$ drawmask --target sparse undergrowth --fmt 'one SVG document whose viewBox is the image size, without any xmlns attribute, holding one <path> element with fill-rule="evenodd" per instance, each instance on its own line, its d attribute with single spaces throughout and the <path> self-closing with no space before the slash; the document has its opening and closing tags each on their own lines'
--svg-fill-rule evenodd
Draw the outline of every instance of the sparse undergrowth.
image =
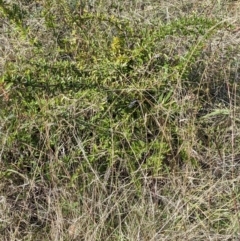
<svg viewBox="0 0 240 241">
<path fill-rule="evenodd" d="M 1 34 L 0 125 L 0 179 L 0 240 L 197 240 L 238 240 L 240 236 L 239 203 L 240 194 L 239 189 L 239 93 L 238 88 L 239 76 L 239 41 L 237 33 L 238 17 L 238 4 L 232 3 L 203 1 L 197 4 L 193 0 L 182 3 L 167 1 L 160 4 L 153 0 L 146 4 L 139 1 L 113 3 L 107 0 L 102 3 L 82 1 L 43 1 L 0 1 Z"/>
</svg>

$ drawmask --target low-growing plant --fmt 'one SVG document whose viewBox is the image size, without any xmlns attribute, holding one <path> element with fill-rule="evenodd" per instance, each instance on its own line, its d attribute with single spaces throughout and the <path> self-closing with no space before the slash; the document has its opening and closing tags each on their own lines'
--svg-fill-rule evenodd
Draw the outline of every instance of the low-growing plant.
<svg viewBox="0 0 240 241">
<path fill-rule="evenodd" d="M 1 171 L 0 175 L 5 191 L 8 185 L 14 188 L 8 196 L 9 201 L 19 203 L 11 222 L 24 231 L 16 231 L 16 238 L 26 237 L 27 227 L 22 223 L 43 227 L 47 235 L 51 229 L 52 241 L 58 237 L 57 231 L 52 228 L 58 226 L 60 233 L 69 227 L 69 234 L 63 234 L 68 238 L 87 240 L 83 236 L 91 232 L 88 240 L 106 240 L 117 236 L 117 231 L 121 229 L 122 235 L 119 240 L 133 240 L 123 234 L 128 231 L 133 216 L 137 220 L 138 226 L 142 225 L 140 210 L 151 220 L 159 221 L 168 219 L 156 235 L 160 241 L 160 233 L 168 232 L 170 221 L 180 230 L 178 222 L 190 226 L 207 219 L 206 215 L 211 215 L 212 198 L 206 206 L 205 187 L 209 193 L 208 185 L 201 187 L 201 180 L 195 172 L 199 168 L 209 168 L 218 156 L 223 161 L 222 152 L 231 154 L 236 148 L 233 135 L 229 137 L 229 132 L 233 122 L 238 120 L 236 116 L 237 111 L 226 103 L 218 108 L 216 103 L 223 103 L 213 92 L 216 83 L 209 78 L 205 78 L 209 62 L 205 62 L 207 47 L 217 34 L 228 26 L 227 21 L 208 17 L 194 13 L 166 21 L 162 20 L 150 22 L 128 18 L 123 14 L 112 14 L 89 5 L 84 1 L 45 1 L 29 4 L 26 0 L 20 5 L 13 3 L 0 3 L 1 17 L 7 23 L 5 27 L 9 32 L 9 38 L 21 36 L 21 47 L 27 46 L 22 55 L 18 53 L 15 59 L 6 61 L 0 81 L 0 96 L 3 100 L 0 104 L 1 122 L 0 127 L 1 159 Z M 219 213 L 210 225 L 213 230 L 230 227 L 231 222 L 226 218 L 218 222 Z M 179 197 L 170 186 L 187 184 Z M 191 200 L 195 191 L 203 200 L 204 206 Z M 82 216 L 82 222 L 79 218 L 70 224 L 61 221 L 72 216 Z M 31 13 L 40 23 L 38 31 L 30 17 Z M 226 84 L 229 96 L 234 85 L 231 81 Z M 31 209 L 31 214 L 19 215 L 26 209 Z M 143 229 L 139 232 L 147 236 L 147 230 Z M 203 160 L 209 153 L 211 161 Z M 221 82 L 224 77 L 222 72 L 219 77 Z M 181 212 L 187 206 L 187 214 Z M 89 219 L 85 220 L 86 209 Z M 119 7 L 118 11 L 123 11 L 124 7 Z M 228 140 L 228 145 L 224 144 L 224 140 Z M 134 235 L 139 231 L 134 228 Z M 145 240 L 156 240 L 150 237 Z M 4 227 L 6 237 L 8 232 Z M 146 9 L 145 5 L 139 9 Z M 183 169 L 186 173 L 180 174 Z M 10 29 L 14 29 L 14 35 Z"/>
</svg>

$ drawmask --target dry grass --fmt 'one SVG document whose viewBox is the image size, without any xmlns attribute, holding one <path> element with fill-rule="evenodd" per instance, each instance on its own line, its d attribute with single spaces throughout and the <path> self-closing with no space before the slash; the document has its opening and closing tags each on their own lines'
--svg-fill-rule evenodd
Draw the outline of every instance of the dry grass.
<svg viewBox="0 0 240 241">
<path fill-rule="evenodd" d="M 160 1 L 149 1 L 144 3 L 137 1 L 115 3 L 105 0 L 104 4 L 86 5 L 84 11 L 80 6 L 67 10 L 65 1 L 12 1 L 9 6 L 15 3 L 28 13 L 22 22 L 30 28 L 25 34 L 22 27 L 1 12 L 0 63 L 1 80 L 0 84 L 0 239 L 8 241 L 27 240 L 50 240 L 54 241 L 73 240 L 122 240 L 156 241 L 161 240 L 221 240 L 231 241 L 240 239 L 240 196 L 239 185 L 240 157 L 239 134 L 239 61 L 240 21 L 239 17 L 240 5 L 237 1 Z M 173 34 L 170 30 L 156 43 L 161 32 L 154 32 L 156 27 L 167 29 L 175 20 L 194 15 L 209 19 L 217 19 L 217 24 L 208 31 L 206 35 L 216 28 L 215 32 L 205 40 L 199 55 L 196 49 L 202 43 L 200 26 L 196 35 Z M 110 52 L 111 38 L 119 32 L 118 26 L 127 28 L 122 33 L 130 39 L 113 56 Z M 71 11 L 85 17 L 79 29 L 72 25 Z M 133 65 L 131 70 L 127 69 L 124 61 L 129 58 L 129 53 L 139 59 Z M 50 26 L 52 12 L 57 19 L 54 26 Z M 154 89 L 160 89 L 163 94 L 155 94 Z M 219 22 L 226 26 L 217 29 Z M 133 51 L 132 40 L 137 46 Z M 183 65 L 177 64 L 186 59 Z M 50 11 L 43 13 L 42 8 Z M 113 14 L 116 18 L 107 18 Z"/>
</svg>

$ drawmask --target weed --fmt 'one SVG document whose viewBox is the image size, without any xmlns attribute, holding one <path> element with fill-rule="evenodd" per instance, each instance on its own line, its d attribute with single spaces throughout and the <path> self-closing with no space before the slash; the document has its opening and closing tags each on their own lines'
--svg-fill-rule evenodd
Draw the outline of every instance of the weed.
<svg viewBox="0 0 240 241">
<path fill-rule="evenodd" d="M 239 191 L 236 187 L 239 169 L 238 112 L 238 44 L 227 37 L 237 38 L 232 30 L 235 24 L 229 20 L 227 11 L 219 15 L 221 4 L 195 3 L 191 1 L 183 3 L 163 1 L 162 5 L 153 0 L 148 3 L 138 1 L 113 3 L 107 1 L 47 1 L 0 2 L 2 41 L 10 44 L 2 48 L 0 91 L 0 165 L 1 169 L 0 202 L 0 237 L 4 240 L 180 240 L 203 240 L 210 239 L 232 240 L 239 236 L 239 220 L 238 213 Z"/>
</svg>

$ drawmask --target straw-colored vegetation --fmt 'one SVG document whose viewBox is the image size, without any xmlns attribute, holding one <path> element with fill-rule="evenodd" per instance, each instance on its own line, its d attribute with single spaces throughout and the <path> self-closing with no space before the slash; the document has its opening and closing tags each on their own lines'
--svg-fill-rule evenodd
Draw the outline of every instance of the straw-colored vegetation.
<svg viewBox="0 0 240 241">
<path fill-rule="evenodd" d="M 240 102 L 239 98 L 240 58 L 239 1 L 204 0 L 166 1 L 124 1 L 24 0 L 0 1 L 0 180 L 0 240 L 66 241 L 70 240 L 103 241 L 212 240 L 240 240 L 240 190 L 239 185 L 240 141 Z"/>
</svg>

